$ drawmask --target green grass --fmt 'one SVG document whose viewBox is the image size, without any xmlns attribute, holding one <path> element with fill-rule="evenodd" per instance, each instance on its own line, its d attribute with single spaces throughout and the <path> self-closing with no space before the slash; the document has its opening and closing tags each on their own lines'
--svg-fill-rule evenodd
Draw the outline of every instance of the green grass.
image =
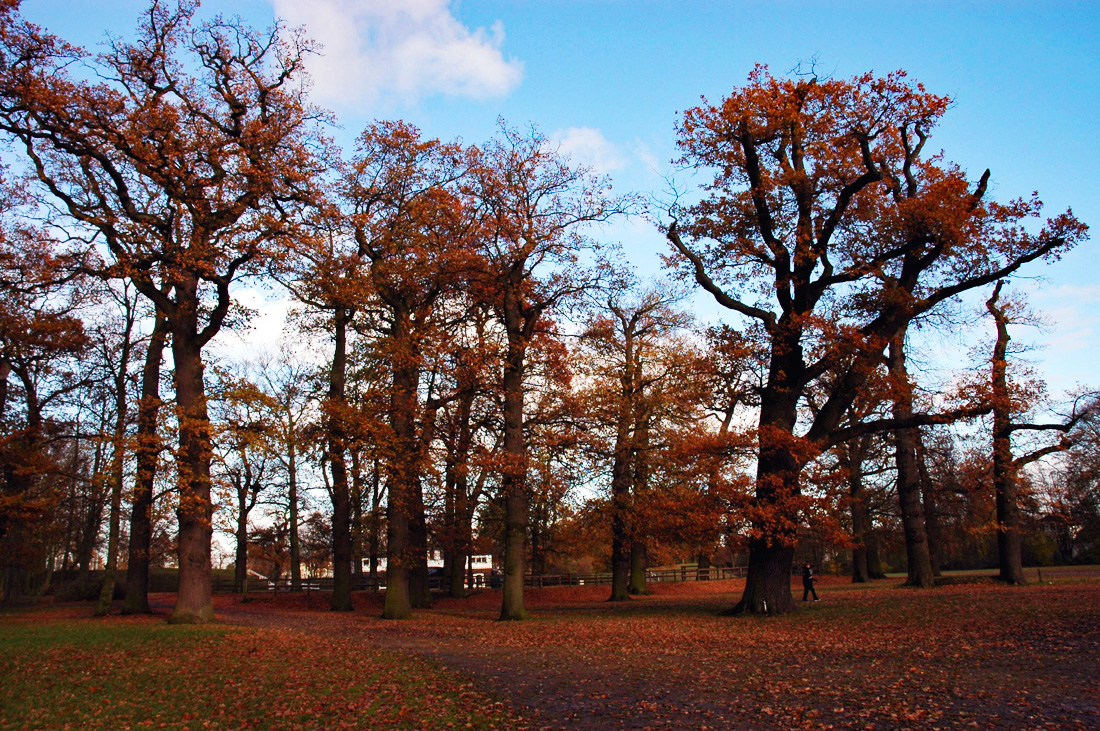
<svg viewBox="0 0 1100 731">
<path fill-rule="evenodd" d="M 171 627 L 156 619 L 55 619 L 30 621 L 31 613 L 7 613 L 0 621 L 0 729 L 166 729 L 435 728 L 497 728 L 504 720 L 500 707 L 451 675 L 423 661 L 328 638 L 317 638 L 290 632 L 210 626 Z"/>
</svg>

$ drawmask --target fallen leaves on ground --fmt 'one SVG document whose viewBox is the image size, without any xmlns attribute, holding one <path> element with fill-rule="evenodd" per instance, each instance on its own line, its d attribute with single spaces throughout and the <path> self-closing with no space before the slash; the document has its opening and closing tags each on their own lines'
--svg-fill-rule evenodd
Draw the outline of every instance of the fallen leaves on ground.
<svg viewBox="0 0 1100 731">
<path fill-rule="evenodd" d="M 235 662 L 231 676 L 242 680 L 229 696 L 318 698 L 326 684 L 364 689 L 341 718 L 384 718 L 370 728 L 444 728 L 427 718 L 424 698 L 457 692 L 456 708 L 485 710 L 492 728 L 599 729 L 750 729 L 783 728 L 837 729 L 1100 728 L 1100 686 L 1096 661 L 1100 645 L 1100 571 L 1063 573 L 1058 583 L 1009 588 L 988 581 L 920 590 L 901 588 L 896 580 L 856 587 L 839 578 L 824 577 L 819 588 L 824 601 L 801 606 L 797 614 L 775 617 L 720 617 L 744 586 L 740 581 L 653 585 L 654 594 L 624 603 L 607 603 L 608 587 L 548 588 L 527 593 L 530 622 L 497 622 L 500 594 L 490 591 L 463 600 L 443 599 L 404 623 L 380 620 L 380 596 L 357 595 L 355 613 L 330 613 L 326 595 L 259 595 L 247 604 L 232 596 L 217 597 L 219 621 L 250 626 L 248 631 L 228 633 L 208 649 L 200 665 Z M 299 725 L 334 707 L 275 702 Z M 394 684 L 412 660 L 425 676 L 422 692 L 409 701 L 408 685 Z M 142 661 L 183 674 L 176 654 Z M 265 670 L 297 655 L 305 667 L 299 672 Z M 245 654 L 238 642 L 263 655 L 253 665 L 239 660 Z M 259 691 L 249 680 L 281 688 L 279 693 Z M 126 668 L 132 659 L 115 656 L 117 666 Z"/>
</svg>

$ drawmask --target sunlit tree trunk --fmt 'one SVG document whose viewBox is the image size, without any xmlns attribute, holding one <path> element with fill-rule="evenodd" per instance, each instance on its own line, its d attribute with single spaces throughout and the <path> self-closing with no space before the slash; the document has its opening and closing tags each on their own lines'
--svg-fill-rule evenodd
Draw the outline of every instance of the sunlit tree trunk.
<svg viewBox="0 0 1100 731">
<path fill-rule="evenodd" d="M 214 616 L 211 581 L 211 551 L 212 527 L 210 427 L 203 376 L 204 369 L 197 328 L 199 305 L 197 278 L 191 277 L 175 284 L 178 311 L 172 321 L 172 339 L 179 434 L 179 454 L 177 460 L 179 477 L 178 538 L 179 588 L 176 606 L 169 620 L 174 623 L 210 622 Z"/>
</svg>

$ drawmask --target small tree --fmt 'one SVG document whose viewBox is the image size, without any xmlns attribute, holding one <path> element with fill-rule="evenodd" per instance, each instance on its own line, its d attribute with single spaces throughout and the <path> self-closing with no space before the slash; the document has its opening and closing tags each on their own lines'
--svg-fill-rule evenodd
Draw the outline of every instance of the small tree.
<svg viewBox="0 0 1100 731">
<path fill-rule="evenodd" d="M 1064 421 L 1057 423 L 1022 422 L 1019 418 L 1029 411 L 1037 397 L 1034 389 L 1022 388 L 1019 382 L 1013 383 L 1009 377 L 1010 325 L 1024 317 L 1019 303 L 1008 303 L 1000 300 L 1004 281 L 999 281 L 985 306 L 995 321 L 997 335 L 991 358 L 991 383 L 993 407 L 992 458 L 992 478 L 995 501 L 999 580 L 1012 584 L 1026 584 L 1023 571 L 1022 554 L 1023 533 L 1019 505 L 1019 469 L 1049 455 L 1069 449 L 1073 444 L 1068 435 L 1078 422 L 1096 408 L 1095 399 L 1075 403 L 1072 412 Z M 1013 455 L 1013 435 L 1019 432 L 1059 432 L 1063 437 L 1056 443 L 1036 446 L 1020 456 Z"/>
</svg>

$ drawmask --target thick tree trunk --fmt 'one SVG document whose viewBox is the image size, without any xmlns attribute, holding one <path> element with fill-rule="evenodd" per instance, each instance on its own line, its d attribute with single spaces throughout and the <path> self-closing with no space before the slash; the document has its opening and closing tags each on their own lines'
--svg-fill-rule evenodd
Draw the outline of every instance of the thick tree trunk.
<svg viewBox="0 0 1100 731">
<path fill-rule="evenodd" d="M 178 470 L 179 474 L 178 541 L 179 587 L 176 605 L 170 619 L 172 623 L 196 623 L 212 621 L 214 616 L 211 581 L 211 563 L 212 515 L 210 467 L 211 453 L 210 431 L 203 376 L 204 369 L 197 333 L 197 286 L 193 286 L 190 293 L 180 291 L 182 286 L 177 285 L 178 306 L 181 311 L 174 319 L 172 337 L 179 432 Z"/>
<path fill-rule="evenodd" d="M 761 539 L 751 539 L 750 544 L 750 557 L 745 590 L 740 603 L 730 612 L 734 614 L 745 612 L 756 614 L 780 614 L 792 612 L 796 607 L 791 590 L 791 580 L 795 549 L 793 545 L 787 546 L 775 543 L 768 544 Z"/>
<path fill-rule="evenodd" d="M 390 420 L 393 436 L 387 456 L 387 469 L 389 496 L 387 507 L 387 586 L 382 617 L 388 619 L 405 619 L 411 617 L 412 607 L 425 605 L 426 571 L 421 570 L 421 563 L 426 561 L 426 529 L 417 522 L 423 519 L 423 506 L 420 482 L 420 450 L 416 439 L 419 383 L 420 379 L 419 358 L 412 343 L 411 321 L 408 314 L 395 311 L 391 335 L 393 378 L 390 408 Z M 424 556 L 417 555 L 423 548 Z"/>
<path fill-rule="evenodd" d="M 628 320 L 623 319 L 623 369 L 619 377 L 618 411 L 612 469 L 611 492 L 612 526 L 612 589 L 609 601 L 626 601 L 629 597 L 632 534 L 634 527 L 631 488 L 633 480 L 635 451 L 633 442 L 635 367 L 635 345 L 634 334 Z"/>
<path fill-rule="evenodd" d="M 457 473 L 454 478 L 453 491 L 454 489 L 453 524 L 450 529 L 452 541 L 448 591 L 451 597 L 460 598 L 466 596 L 467 591 L 465 585 L 467 565 L 471 550 L 472 524 L 472 512 L 468 492 L 468 475 L 466 465 L 456 466 Z"/>
<path fill-rule="evenodd" d="M 333 593 L 331 607 L 332 611 L 349 611 L 353 609 L 351 594 L 351 564 L 352 556 L 350 523 L 351 515 L 350 495 L 346 465 L 346 397 L 345 393 L 346 375 L 346 328 L 351 314 L 342 308 L 338 308 L 334 314 L 334 352 L 328 394 L 328 458 L 332 480 L 333 520 L 332 524 L 333 558 Z"/>
<path fill-rule="evenodd" d="M 152 526 L 153 491 L 160 447 L 158 432 L 158 418 L 161 405 L 160 392 L 161 363 L 169 331 L 167 320 L 158 313 L 146 353 L 142 377 L 142 394 L 138 414 L 135 482 L 131 513 L 126 595 L 123 604 L 122 614 L 149 613 L 148 592 Z"/>
<path fill-rule="evenodd" d="M 931 563 L 921 496 L 919 471 L 916 456 L 916 436 L 914 428 L 894 430 L 897 477 L 897 489 L 901 509 L 908 564 L 906 586 L 929 587 L 934 585 L 934 574 Z M 905 361 L 904 342 L 905 335 L 904 330 L 894 338 L 889 347 L 888 364 L 895 388 L 893 414 L 896 419 L 909 419 L 912 415 L 912 394 Z"/>
<path fill-rule="evenodd" d="M 758 436 L 759 450 L 754 508 L 757 515 L 753 523 L 758 535 L 749 541 L 749 563 L 744 593 L 730 613 L 781 614 L 794 611 L 796 607 L 790 585 L 797 537 L 796 528 L 787 521 L 800 495 L 799 477 L 802 465 L 795 453 L 794 429 L 797 417 L 798 389 L 794 387 L 802 369 L 802 350 L 797 338 L 793 337 L 786 342 L 773 343 L 768 382 L 761 396 Z"/>
<path fill-rule="evenodd" d="M 632 531 L 630 489 L 632 474 L 630 436 L 630 414 L 621 415 L 616 442 L 611 484 L 612 536 L 612 554 L 611 558 L 612 578 L 610 601 L 626 601 L 629 597 L 629 585 L 631 565 L 631 537 Z"/>
<path fill-rule="evenodd" d="M 526 446 L 523 428 L 523 384 L 525 348 L 521 334 L 509 332 L 508 350 L 503 375 L 504 419 L 503 452 L 504 466 L 501 485 L 505 523 L 504 540 L 503 593 L 500 620 L 523 620 L 529 618 L 524 603 L 524 591 L 529 503 L 526 481 Z"/>
<path fill-rule="evenodd" d="M 412 513 L 410 523 L 410 548 L 411 552 L 409 586 L 411 603 L 414 609 L 422 609 L 431 607 L 431 598 L 428 562 L 428 536 L 422 487 L 418 478 L 412 494 Z"/>
<path fill-rule="evenodd" d="M 872 580 L 885 579 L 886 577 L 885 567 L 882 562 L 881 553 L 879 549 L 880 541 L 877 532 L 872 526 L 866 536 L 866 546 L 868 575 Z"/>
<path fill-rule="evenodd" d="M 650 478 L 649 450 L 650 446 L 650 414 L 642 411 L 635 423 L 632 486 L 632 492 L 636 501 L 647 492 Z M 631 561 L 629 593 L 633 595 L 645 595 L 649 593 L 646 581 L 646 571 L 648 564 L 647 526 L 642 525 L 640 516 L 635 510 L 631 549 Z"/>
</svg>

